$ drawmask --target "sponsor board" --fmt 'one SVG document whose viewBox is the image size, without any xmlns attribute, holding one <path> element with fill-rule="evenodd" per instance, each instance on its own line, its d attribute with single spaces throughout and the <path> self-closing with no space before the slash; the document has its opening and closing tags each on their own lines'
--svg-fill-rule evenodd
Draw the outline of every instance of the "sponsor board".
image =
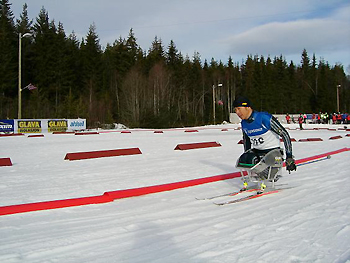
<svg viewBox="0 0 350 263">
<path fill-rule="evenodd" d="M 74 131 L 75 130 L 82 130 L 86 129 L 86 119 L 71 119 L 67 120 L 69 121 L 69 129 Z"/>
<path fill-rule="evenodd" d="M 13 132 L 14 132 L 14 120 L 0 120 L 0 132 L 8 133 Z"/>
<path fill-rule="evenodd" d="M 41 133 L 42 131 L 41 121 L 39 120 L 23 120 L 18 121 L 18 132 L 21 133 Z"/>
<path fill-rule="evenodd" d="M 63 132 L 67 131 L 68 127 L 68 121 L 66 120 L 48 120 L 48 124 L 47 122 L 48 128 L 48 132 Z"/>
</svg>

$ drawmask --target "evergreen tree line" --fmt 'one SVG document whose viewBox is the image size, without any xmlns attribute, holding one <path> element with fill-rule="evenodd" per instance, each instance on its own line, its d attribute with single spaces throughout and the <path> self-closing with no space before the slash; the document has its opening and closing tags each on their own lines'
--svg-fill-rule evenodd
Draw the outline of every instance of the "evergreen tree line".
<svg viewBox="0 0 350 263">
<path fill-rule="evenodd" d="M 122 123 L 131 127 L 151 127 L 155 128 L 189 126 L 221 122 L 229 119 L 229 113 L 233 111 L 232 103 L 236 96 L 243 95 L 250 97 L 255 109 L 276 113 L 304 113 L 333 112 L 337 110 L 337 86 L 340 94 L 340 111 L 349 112 L 350 98 L 349 81 L 346 76 L 342 65 L 331 66 L 323 60 L 317 61 L 315 55 L 310 59 L 306 50 L 302 51 L 300 64 L 287 63 L 282 55 L 274 58 L 250 55 L 240 64 L 229 57 L 226 64 L 214 59 L 201 61 L 200 54 L 195 52 L 191 58 L 183 55 L 172 40 L 166 48 L 160 39 L 156 37 L 147 51 L 141 49 L 131 28 L 127 38 L 121 37 L 104 49 L 101 48 L 95 26 L 91 25 L 85 38 L 79 41 L 74 33 L 67 36 L 61 23 L 49 20 L 48 13 L 43 7 L 34 22 L 28 18 L 26 3 L 19 19 L 15 19 L 8 0 L 0 0 L 0 118 L 17 118 L 18 98 L 18 76 L 19 34 L 31 33 L 32 37 L 22 37 L 22 88 L 31 83 L 38 89 L 22 91 L 22 118 L 87 118 L 89 128 L 108 123 Z"/>
</svg>

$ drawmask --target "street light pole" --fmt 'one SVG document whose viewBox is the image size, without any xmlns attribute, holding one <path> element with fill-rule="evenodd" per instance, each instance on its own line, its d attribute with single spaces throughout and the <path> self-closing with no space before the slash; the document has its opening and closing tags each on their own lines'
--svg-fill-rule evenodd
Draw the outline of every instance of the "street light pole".
<svg viewBox="0 0 350 263">
<path fill-rule="evenodd" d="M 216 120 L 215 113 L 215 105 L 216 107 L 215 102 L 215 85 L 212 86 L 213 92 L 213 121 L 215 126 L 215 118 Z"/>
<path fill-rule="evenodd" d="M 339 95 L 339 90 L 341 86 L 342 85 L 337 85 L 337 111 L 339 114 L 340 110 Z"/>
<path fill-rule="evenodd" d="M 215 93 L 215 86 L 214 83 L 212 87 L 213 97 L 213 121 L 215 126 L 216 122 L 216 116 L 215 112 L 216 102 L 215 96 L 216 98 Z M 220 83 L 219 82 L 218 87 L 222 87 L 222 83 Z"/>
<path fill-rule="evenodd" d="M 21 62 L 22 46 L 21 42 L 23 37 L 29 37 L 33 35 L 29 33 L 25 33 L 22 37 L 22 33 L 19 33 L 19 51 L 18 70 L 19 68 L 18 73 L 18 119 L 21 119 L 21 110 L 22 112 L 21 105 L 21 90 L 22 92 L 21 85 L 22 85 L 21 82 Z"/>
<path fill-rule="evenodd" d="M 19 69 L 18 74 L 18 119 L 21 119 L 21 43 L 22 35 L 23 34 L 19 33 L 19 52 L 18 69 Z"/>
</svg>

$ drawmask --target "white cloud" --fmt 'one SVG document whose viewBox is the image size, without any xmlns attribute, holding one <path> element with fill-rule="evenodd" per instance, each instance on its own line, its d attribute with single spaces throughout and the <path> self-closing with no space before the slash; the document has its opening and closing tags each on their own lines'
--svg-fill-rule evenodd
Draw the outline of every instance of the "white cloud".
<svg viewBox="0 0 350 263">
<path fill-rule="evenodd" d="M 343 50 L 350 53 L 350 23 L 348 22 L 329 20 L 313 19 L 315 20 L 302 20 L 282 23 L 278 22 L 271 23 L 256 27 L 242 33 L 229 38 L 223 41 L 229 46 L 230 53 L 235 54 L 252 54 L 277 56 L 281 54 L 286 55 L 300 54 L 304 48 L 310 53 L 315 53 L 320 55 L 327 52 L 328 53 L 333 51 L 337 52 Z"/>
</svg>

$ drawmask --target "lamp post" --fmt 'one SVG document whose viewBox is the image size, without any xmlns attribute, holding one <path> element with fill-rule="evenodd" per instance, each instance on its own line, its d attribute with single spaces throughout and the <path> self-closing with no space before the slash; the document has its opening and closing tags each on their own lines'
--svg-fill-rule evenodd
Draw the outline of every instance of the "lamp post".
<svg viewBox="0 0 350 263">
<path fill-rule="evenodd" d="M 213 122 L 215 126 L 215 85 L 212 86 L 213 100 Z"/>
<path fill-rule="evenodd" d="M 215 98 L 215 85 L 212 86 L 213 92 L 213 120 L 215 126 L 216 123 L 216 118 L 215 109 L 216 105 Z M 220 83 L 219 82 L 218 87 L 222 87 L 222 84 Z"/>
<path fill-rule="evenodd" d="M 19 52 L 18 69 L 18 119 L 21 119 L 21 90 L 22 92 L 21 85 L 21 52 L 22 54 L 21 48 L 22 50 L 21 46 L 22 38 L 25 37 L 29 37 L 33 35 L 29 33 L 25 33 L 23 36 L 22 33 L 19 33 Z"/>
<path fill-rule="evenodd" d="M 337 110 L 338 114 L 340 111 L 339 96 L 339 90 L 341 87 L 341 85 L 337 85 Z"/>
</svg>

